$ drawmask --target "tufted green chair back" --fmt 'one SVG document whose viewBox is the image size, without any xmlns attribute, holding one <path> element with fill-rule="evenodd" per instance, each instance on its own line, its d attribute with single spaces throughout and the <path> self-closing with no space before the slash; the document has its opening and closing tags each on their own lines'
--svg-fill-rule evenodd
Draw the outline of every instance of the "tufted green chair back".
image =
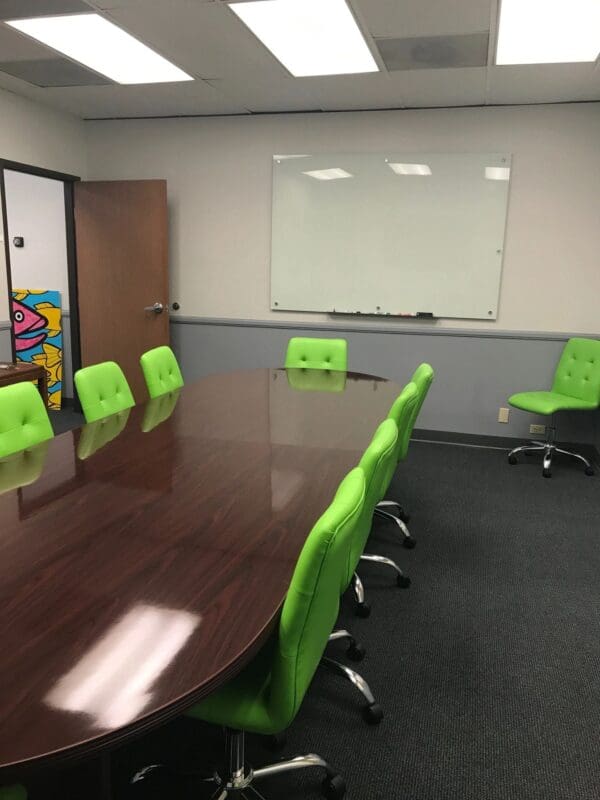
<svg viewBox="0 0 600 800">
<path fill-rule="evenodd" d="M 144 353 L 140 359 L 140 363 L 151 399 L 179 389 L 184 385 L 182 374 L 176 358 L 170 347 L 166 346 L 160 346 Z"/>
<path fill-rule="evenodd" d="M 0 457 L 7 456 L 53 438 L 53 430 L 43 401 L 36 387 L 31 382 L 22 382 L 0 388 Z"/>
<path fill-rule="evenodd" d="M 557 393 L 600 405 L 600 340 L 595 340 L 583 338 L 572 338 L 566 344 L 556 370 L 552 390 Z"/>
<path fill-rule="evenodd" d="M 134 399 L 124 373 L 118 364 L 114 362 L 105 362 L 83 368 L 75 374 L 74 381 L 85 418 L 88 423 L 110 416 L 135 405 Z"/>
<path fill-rule="evenodd" d="M 294 337 L 289 340 L 285 363 L 285 368 L 296 368 L 330 370 L 347 371 L 347 342 L 343 339 L 327 339 L 300 337 Z"/>
</svg>

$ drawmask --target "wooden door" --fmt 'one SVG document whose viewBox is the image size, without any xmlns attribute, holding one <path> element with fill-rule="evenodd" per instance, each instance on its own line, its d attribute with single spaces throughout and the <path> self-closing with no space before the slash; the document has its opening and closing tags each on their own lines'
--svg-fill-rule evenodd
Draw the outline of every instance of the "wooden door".
<svg viewBox="0 0 600 800">
<path fill-rule="evenodd" d="M 140 355 L 147 350 L 169 342 L 168 289 L 168 247 L 166 181 L 162 180 L 76 182 L 74 188 L 74 204 L 81 353 L 82 366 L 109 360 L 116 361 L 122 367 L 137 402 L 147 400 L 147 391 L 139 363 Z"/>
</svg>

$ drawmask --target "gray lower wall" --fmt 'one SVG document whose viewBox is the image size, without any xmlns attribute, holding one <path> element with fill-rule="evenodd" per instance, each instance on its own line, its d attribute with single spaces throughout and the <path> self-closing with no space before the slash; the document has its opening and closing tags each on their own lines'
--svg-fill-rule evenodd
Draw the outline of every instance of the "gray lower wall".
<svg viewBox="0 0 600 800">
<path fill-rule="evenodd" d="M 349 341 L 349 369 L 388 377 L 402 384 L 409 379 L 415 367 L 422 361 L 430 362 L 436 371 L 436 379 L 419 419 L 418 428 L 491 436 L 507 436 L 522 439 L 530 438 L 529 424 L 548 420 L 511 408 L 509 424 L 497 423 L 499 406 L 507 406 L 507 399 L 513 392 L 549 388 L 555 367 L 569 334 L 539 334 L 474 331 L 461 329 L 371 329 L 367 327 L 326 325 L 320 326 L 244 321 L 174 318 L 171 325 L 172 344 L 180 360 L 185 377 L 189 381 L 210 373 L 239 369 L 282 366 L 288 339 L 295 335 L 332 336 L 341 335 Z M 565 412 L 557 417 L 558 436 L 562 440 L 600 446 L 600 412 L 588 413 Z"/>
<path fill-rule="evenodd" d="M 11 341 L 10 330 L 10 323 L 6 322 L 0 322 L 0 361 L 11 361 L 12 359 Z"/>
</svg>

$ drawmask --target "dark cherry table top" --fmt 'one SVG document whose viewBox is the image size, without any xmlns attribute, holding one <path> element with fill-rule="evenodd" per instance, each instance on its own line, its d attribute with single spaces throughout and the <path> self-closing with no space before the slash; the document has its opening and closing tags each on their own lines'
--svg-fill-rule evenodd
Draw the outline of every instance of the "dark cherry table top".
<svg viewBox="0 0 600 800">
<path fill-rule="evenodd" d="M 237 672 L 250 659 L 275 624 L 298 554 L 313 523 L 327 506 L 344 474 L 353 467 L 398 393 L 398 385 L 365 375 L 334 376 L 324 387 L 305 372 L 263 369 L 210 376 L 183 389 L 170 416 L 156 424 L 169 410 L 138 406 L 112 427 L 69 431 L 27 456 L 19 489 L 11 458 L 0 469 L 0 780 L 58 758 L 92 754 L 179 714 Z M 116 437 L 94 452 L 89 442 L 101 442 Z"/>
</svg>

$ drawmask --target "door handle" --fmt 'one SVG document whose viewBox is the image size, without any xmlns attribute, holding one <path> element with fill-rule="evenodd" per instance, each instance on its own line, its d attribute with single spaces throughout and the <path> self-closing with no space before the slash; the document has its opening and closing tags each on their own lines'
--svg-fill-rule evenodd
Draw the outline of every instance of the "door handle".
<svg viewBox="0 0 600 800">
<path fill-rule="evenodd" d="M 159 302 L 155 302 L 152 306 L 148 306 L 144 308 L 144 312 L 152 312 L 156 314 L 161 314 L 165 310 L 165 306 Z"/>
</svg>

